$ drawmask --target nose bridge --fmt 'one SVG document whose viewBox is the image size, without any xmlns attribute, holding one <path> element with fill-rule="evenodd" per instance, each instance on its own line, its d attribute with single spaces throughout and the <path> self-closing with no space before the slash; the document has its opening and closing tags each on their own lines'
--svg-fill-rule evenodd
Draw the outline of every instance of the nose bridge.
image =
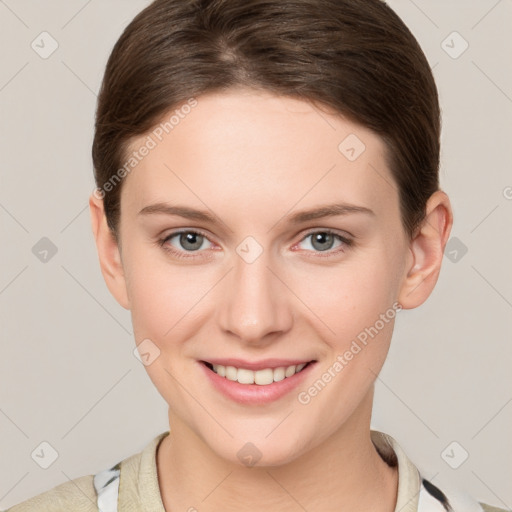
<svg viewBox="0 0 512 512">
<path fill-rule="evenodd" d="M 224 284 L 219 306 L 220 310 L 220 322 L 222 328 L 235 334 L 242 340 L 250 342 L 256 342 L 264 338 L 267 334 L 288 329 L 292 318 L 285 287 L 269 268 L 272 264 L 270 251 L 266 250 L 251 237 L 247 237 L 237 248 L 233 258 L 234 269 Z"/>
</svg>

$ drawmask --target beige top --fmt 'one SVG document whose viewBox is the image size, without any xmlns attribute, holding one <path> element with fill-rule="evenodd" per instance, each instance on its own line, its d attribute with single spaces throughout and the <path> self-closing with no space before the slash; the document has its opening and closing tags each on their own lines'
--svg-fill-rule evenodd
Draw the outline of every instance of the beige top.
<svg viewBox="0 0 512 512">
<path fill-rule="evenodd" d="M 158 444 L 170 432 L 168 431 L 157 436 L 140 452 L 121 461 L 118 506 L 118 512 L 166 512 L 160 494 L 156 463 L 156 455 Z M 427 504 L 420 507 L 420 511 L 437 510 L 437 506 L 431 509 L 427 502 L 432 499 L 422 484 L 420 473 L 394 439 L 389 435 L 372 430 L 371 435 L 372 440 L 384 460 L 391 465 L 398 465 L 398 494 L 395 512 L 419 512 L 418 506 L 421 496 L 425 495 L 426 499 L 421 499 Z M 52 489 L 27 500 L 11 508 L 6 512 L 59 512 L 63 511 L 84 512 L 98 512 L 97 497 L 93 482 L 94 475 L 88 475 L 63 483 Z M 503 510 L 481 504 L 481 509 L 475 501 L 477 508 L 473 509 L 488 512 L 499 512 Z"/>
</svg>

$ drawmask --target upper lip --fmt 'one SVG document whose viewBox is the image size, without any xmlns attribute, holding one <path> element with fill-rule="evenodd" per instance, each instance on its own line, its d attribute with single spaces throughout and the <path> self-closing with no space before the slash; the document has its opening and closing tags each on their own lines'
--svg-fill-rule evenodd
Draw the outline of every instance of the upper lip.
<svg viewBox="0 0 512 512">
<path fill-rule="evenodd" d="M 214 365 L 231 366 L 255 371 L 270 368 L 288 367 L 294 365 L 305 364 L 314 361 L 313 359 L 283 359 L 271 358 L 258 361 L 251 361 L 235 358 L 214 358 L 201 361 Z"/>
</svg>

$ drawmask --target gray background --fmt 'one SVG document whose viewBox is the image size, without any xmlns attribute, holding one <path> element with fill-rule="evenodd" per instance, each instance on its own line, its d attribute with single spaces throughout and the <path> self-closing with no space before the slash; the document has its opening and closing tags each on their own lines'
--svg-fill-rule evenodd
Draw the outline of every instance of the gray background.
<svg viewBox="0 0 512 512">
<path fill-rule="evenodd" d="M 0 290 L 1 351 L 0 366 L 0 508 L 5 508 L 70 479 L 95 472 L 141 450 L 155 435 L 168 429 L 166 404 L 152 385 L 142 364 L 133 356 L 134 343 L 129 313 L 120 307 L 110 295 L 101 277 L 86 202 L 94 186 L 90 154 L 96 96 L 109 52 L 126 25 L 148 0 L 48 0 L 44 2 L 0 0 L 0 37 L 2 64 L 0 68 L 1 156 L 0 216 L 2 235 Z M 419 40 L 433 69 L 438 84 L 443 115 L 441 186 L 451 197 L 455 221 L 439 282 L 432 296 L 419 309 L 403 311 L 398 317 L 390 355 L 378 380 L 373 427 L 393 435 L 425 475 L 435 483 L 449 482 L 494 505 L 511 508 L 512 412 L 511 344 L 512 296 L 512 176 L 511 172 L 512 108 L 511 36 L 512 4 L 510 0 L 455 1 L 395 0 L 389 2 Z M 45 59 L 30 46 L 34 40 L 39 52 L 51 50 L 51 39 L 41 39 L 45 30 L 59 43 L 56 51 Z M 43 442 L 48 442 L 59 456 L 46 470 L 41 467 L 53 453 Z M 42 238 L 47 237 L 58 250 L 53 253 Z M 465 40 L 470 45 L 461 55 Z"/>
</svg>

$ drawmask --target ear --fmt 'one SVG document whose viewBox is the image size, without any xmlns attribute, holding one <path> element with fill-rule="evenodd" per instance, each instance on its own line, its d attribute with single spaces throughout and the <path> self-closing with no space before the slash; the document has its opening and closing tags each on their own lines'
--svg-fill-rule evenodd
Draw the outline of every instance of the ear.
<svg viewBox="0 0 512 512">
<path fill-rule="evenodd" d="M 418 307 L 429 297 L 435 286 L 439 275 L 445 248 L 453 223 L 453 216 L 449 199 L 445 192 L 439 190 L 434 192 L 427 202 L 426 209 L 426 216 L 422 224 L 418 228 L 410 244 L 409 249 L 412 256 L 408 271 L 403 281 L 398 300 L 404 309 L 410 309 Z"/>
<path fill-rule="evenodd" d="M 104 210 L 103 200 L 98 198 L 93 192 L 89 199 L 89 204 L 91 217 L 92 229 L 95 239 L 98 253 L 101 271 L 108 288 L 119 304 L 126 309 L 130 309 L 125 276 L 122 264 L 121 253 L 116 238 L 108 226 Z"/>
</svg>

